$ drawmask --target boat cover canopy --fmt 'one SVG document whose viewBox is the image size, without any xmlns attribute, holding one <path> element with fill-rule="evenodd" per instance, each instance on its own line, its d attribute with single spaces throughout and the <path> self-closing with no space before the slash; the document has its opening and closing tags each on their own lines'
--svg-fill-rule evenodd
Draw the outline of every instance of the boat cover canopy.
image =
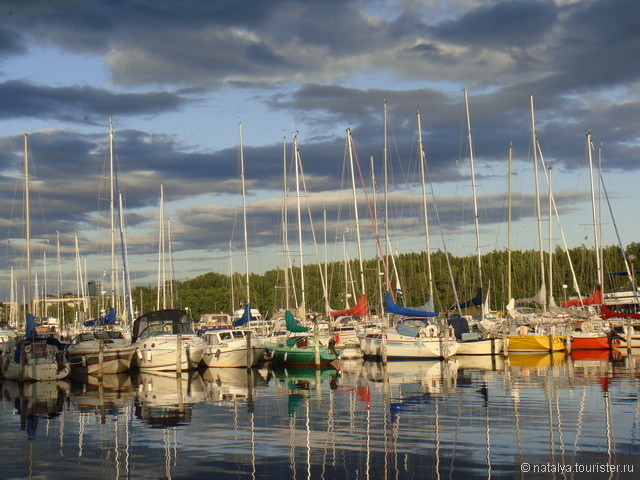
<svg viewBox="0 0 640 480">
<path fill-rule="evenodd" d="M 290 332 L 298 333 L 307 332 L 309 331 L 309 327 L 303 326 L 298 324 L 295 318 L 291 312 L 288 309 L 285 313 L 286 330 Z"/>
<path fill-rule="evenodd" d="M 246 303 L 245 306 L 243 314 L 240 318 L 237 319 L 232 322 L 232 326 L 235 328 L 236 327 L 242 326 L 246 324 L 250 321 L 251 317 L 251 308 L 249 303 Z"/>
<path fill-rule="evenodd" d="M 385 300 L 385 307 L 387 313 L 392 313 L 398 315 L 409 317 L 425 318 L 438 316 L 439 313 L 408 308 L 397 305 L 392 299 L 390 293 L 386 291 Z"/>
<path fill-rule="evenodd" d="M 132 336 L 132 342 L 135 342 L 144 330 L 151 325 L 164 324 L 169 324 L 174 326 L 174 331 L 178 332 L 177 326 L 185 324 L 190 325 L 189 317 L 184 310 L 176 309 L 164 309 L 147 313 L 137 318 L 134 322 Z"/>
<path fill-rule="evenodd" d="M 333 317 L 347 315 L 362 316 L 366 316 L 368 311 L 367 300 L 366 294 L 362 294 L 356 305 L 349 309 L 338 311 L 331 311 L 330 314 Z"/>
<path fill-rule="evenodd" d="M 85 321 L 83 326 L 111 325 L 116 325 L 116 319 L 115 308 L 111 308 L 107 315 L 94 319 Z"/>
</svg>

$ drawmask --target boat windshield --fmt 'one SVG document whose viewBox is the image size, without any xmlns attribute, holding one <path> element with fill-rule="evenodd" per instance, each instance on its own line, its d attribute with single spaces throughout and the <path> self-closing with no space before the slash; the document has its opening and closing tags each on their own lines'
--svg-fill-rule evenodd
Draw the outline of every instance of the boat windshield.
<svg viewBox="0 0 640 480">
<path fill-rule="evenodd" d="M 150 325 L 140 334 L 140 339 L 149 337 L 154 336 L 164 335 L 189 334 L 193 334 L 193 330 L 190 324 L 184 323 L 174 324 L 176 323 L 159 323 Z"/>
</svg>

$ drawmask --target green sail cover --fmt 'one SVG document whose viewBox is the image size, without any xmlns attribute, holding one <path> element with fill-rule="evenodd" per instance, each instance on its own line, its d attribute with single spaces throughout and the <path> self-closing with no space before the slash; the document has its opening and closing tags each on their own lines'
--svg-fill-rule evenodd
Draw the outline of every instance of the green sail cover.
<svg viewBox="0 0 640 480">
<path fill-rule="evenodd" d="M 287 331 L 299 333 L 301 332 L 305 332 L 309 331 L 309 327 L 302 326 L 297 323 L 295 318 L 291 312 L 288 309 L 285 313 L 285 317 L 286 327 Z"/>
</svg>

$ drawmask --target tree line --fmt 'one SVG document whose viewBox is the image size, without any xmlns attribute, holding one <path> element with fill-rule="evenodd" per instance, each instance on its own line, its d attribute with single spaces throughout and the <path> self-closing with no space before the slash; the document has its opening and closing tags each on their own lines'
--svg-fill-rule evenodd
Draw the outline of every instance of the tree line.
<svg viewBox="0 0 640 480">
<path fill-rule="evenodd" d="M 186 308 L 194 319 L 205 313 L 229 313 L 242 307 L 246 300 L 244 275 L 236 272 L 233 276 L 211 272 L 188 280 L 172 282 L 173 303 L 176 308 Z M 331 309 L 340 310 L 354 305 L 361 291 L 358 261 L 351 261 L 345 266 L 345 262 L 332 262 L 325 265 L 308 265 L 304 266 L 306 303 L 307 311 L 326 313 L 320 270 L 327 271 L 327 292 Z M 450 255 L 448 261 L 443 250 L 431 253 L 434 290 L 434 311 L 443 311 L 455 304 L 454 283 L 460 303 L 473 298 L 480 287 L 477 256 L 473 255 L 459 257 Z M 408 306 L 423 305 L 428 299 L 427 255 L 424 251 L 397 255 L 394 261 L 397 274 L 404 298 L 396 298 L 396 302 Z M 261 274 L 251 274 L 249 278 L 251 305 L 266 317 L 286 306 L 284 270 L 274 269 Z M 487 252 L 481 258 L 484 297 L 490 292 L 490 307 L 501 312 L 508 302 L 508 251 Z M 540 252 L 536 250 L 511 252 L 511 288 L 513 298 L 533 297 L 541 286 Z M 544 252 L 545 283 L 559 305 L 566 298 L 576 295 L 568 255 L 563 249 L 557 248 L 551 256 Z M 597 283 L 597 263 L 594 249 L 582 246 L 568 250 L 581 293 L 585 297 L 592 293 Z M 381 308 L 380 293 L 386 290 L 382 269 L 377 259 L 363 261 L 366 292 L 371 310 L 379 313 Z M 156 310 L 157 288 L 138 286 L 131 291 L 136 308 L 140 313 Z M 602 263 L 605 273 L 625 270 L 623 255 L 618 246 L 609 246 L 602 249 Z M 630 288 L 627 275 L 605 275 L 603 288 L 606 292 Z M 291 271 L 289 308 L 296 306 L 296 290 L 300 284 L 300 269 L 294 266 Z M 640 243 L 630 243 L 625 252 L 632 265 L 637 257 L 640 263 Z M 552 281 L 549 286 L 549 263 L 551 263 Z M 390 283 L 395 290 L 395 274 Z"/>
</svg>

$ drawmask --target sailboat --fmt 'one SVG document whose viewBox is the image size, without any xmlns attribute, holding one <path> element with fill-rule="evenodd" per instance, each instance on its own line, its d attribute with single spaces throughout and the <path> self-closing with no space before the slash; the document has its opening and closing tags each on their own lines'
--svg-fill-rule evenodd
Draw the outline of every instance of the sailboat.
<svg viewBox="0 0 640 480">
<path fill-rule="evenodd" d="M 282 365 L 313 366 L 329 366 L 334 364 L 337 360 L 340 354 L 331 340 L 327 346 L 314 343 L 317 341 L 312 335 L 309 335 L 309 327 L 299 325 L 290 310 L 285 311 L 286 328 L 288 333 L 286 338 L 278 338 L 273 341 L 264 343 L 264 347 L 268 350 L 272 363 Z M 319 360 L 316 354 L 317 350 L 319 354 Z"/>
<path fill-rule="evenodd" d="M 111 307 L 106 315 L 84 322 L 83 329 L 71 342 L 68 348 L 72 368 L 75 372 L 83 374 L 111 374 L 127 372 L 130 368 L 135 350 L 129 340 L 125 338 L 122 326 L 118 324 L 116 313 L 116 289 L 115 232 L 116 223 L 115 216 L 115 177 L 113 141 L 114 135 L 112 122 L 109 118 L 109 143 L 108 152 L 110 177 L 110 195 L 109 199 L 111 243 Z M 120 205 L 119 211 L 122 221 L 122 205 Z M 130 305 L 126 305 L 125 310 L 130 313 Z M 121 235 L 123 232 L 123 225 L 120 221 Z M 123 251 L 123 255 L 126 261 L 126 255 Z M 127 314 L 127 324 L 129 319 Z"/>
<path fill-rule="evenodd" d="M 510 317 L 521 323 L 512 334 L 507 336 L 509 350 L 517 352 L 552 352 L 564 350 L 566 337 L 555 334 L 556 326 L 550 323 L 555 319 L 534 314 L 520 314 L 515 308 L 515 300 L 511 298 L 507 307 L 507 311 Z M 544 257 L 542 241 L 542 226 L 538 174 L 538 140 L 535 127 L 533 96 L 530 94 L 531 127 L 532 145 L 534 161 L 534 170 L 536 194 L 536 206 L 540 260 L 540 272 L 541 286 L 537 294 L 531 298 L 519 300 L 534 302 L 542 306 L 543 312 L 547 310 L 547 291 L 544 268 Z M 529 326 L 535 322 L 536 326 Z M 543 331 L 546 326 L 548 331 Z"/>
<path fill-rule="evenodd" d="M 64 346 L 55 338 L 39 336 L 36 328 L 34 315 L 29 312 L 26 316 L 26 329 L 24 337 L 18 340 L 4 352 L 1 366 L 4 377 L 10 380 L 26 381 L 59 380 L 66 378 L 70 373 L 69 361 Z M 25 189 L 26 252 L 27 280 L 27 297 L 26 308 L 31 309 L 31 283 L 30 220 L 28 142 L 28 135 L 24 134 Z"/>
<path fill-rule="evenodd" d="M 471 125 L 467 89 L 463 88 L 466 119 L 471 179 L 476 248 L 479 287 L 476 296 L 463 303 L 458 303 L 456 294 L 456 303 L 449 308 L 452 312 L 455 308 L 459 313 L 465 308 L 473 306 L 482 306 L 479 325 L 483 325 L 485 321 L 485 309 L 483 303 L 483 275 L 480 244 L 478 207 L 476 187 L 474 156 L 474 150 L 471 131 Z M 470 332 L 467 320 L 460 315 L 450 317 L 446 322 L 453 327 L 457 344 L 457 355 L 497 355 L 503 350 L 503 340 L 494 336 L 480 335 L 476 332 Z"/>
</svg>

